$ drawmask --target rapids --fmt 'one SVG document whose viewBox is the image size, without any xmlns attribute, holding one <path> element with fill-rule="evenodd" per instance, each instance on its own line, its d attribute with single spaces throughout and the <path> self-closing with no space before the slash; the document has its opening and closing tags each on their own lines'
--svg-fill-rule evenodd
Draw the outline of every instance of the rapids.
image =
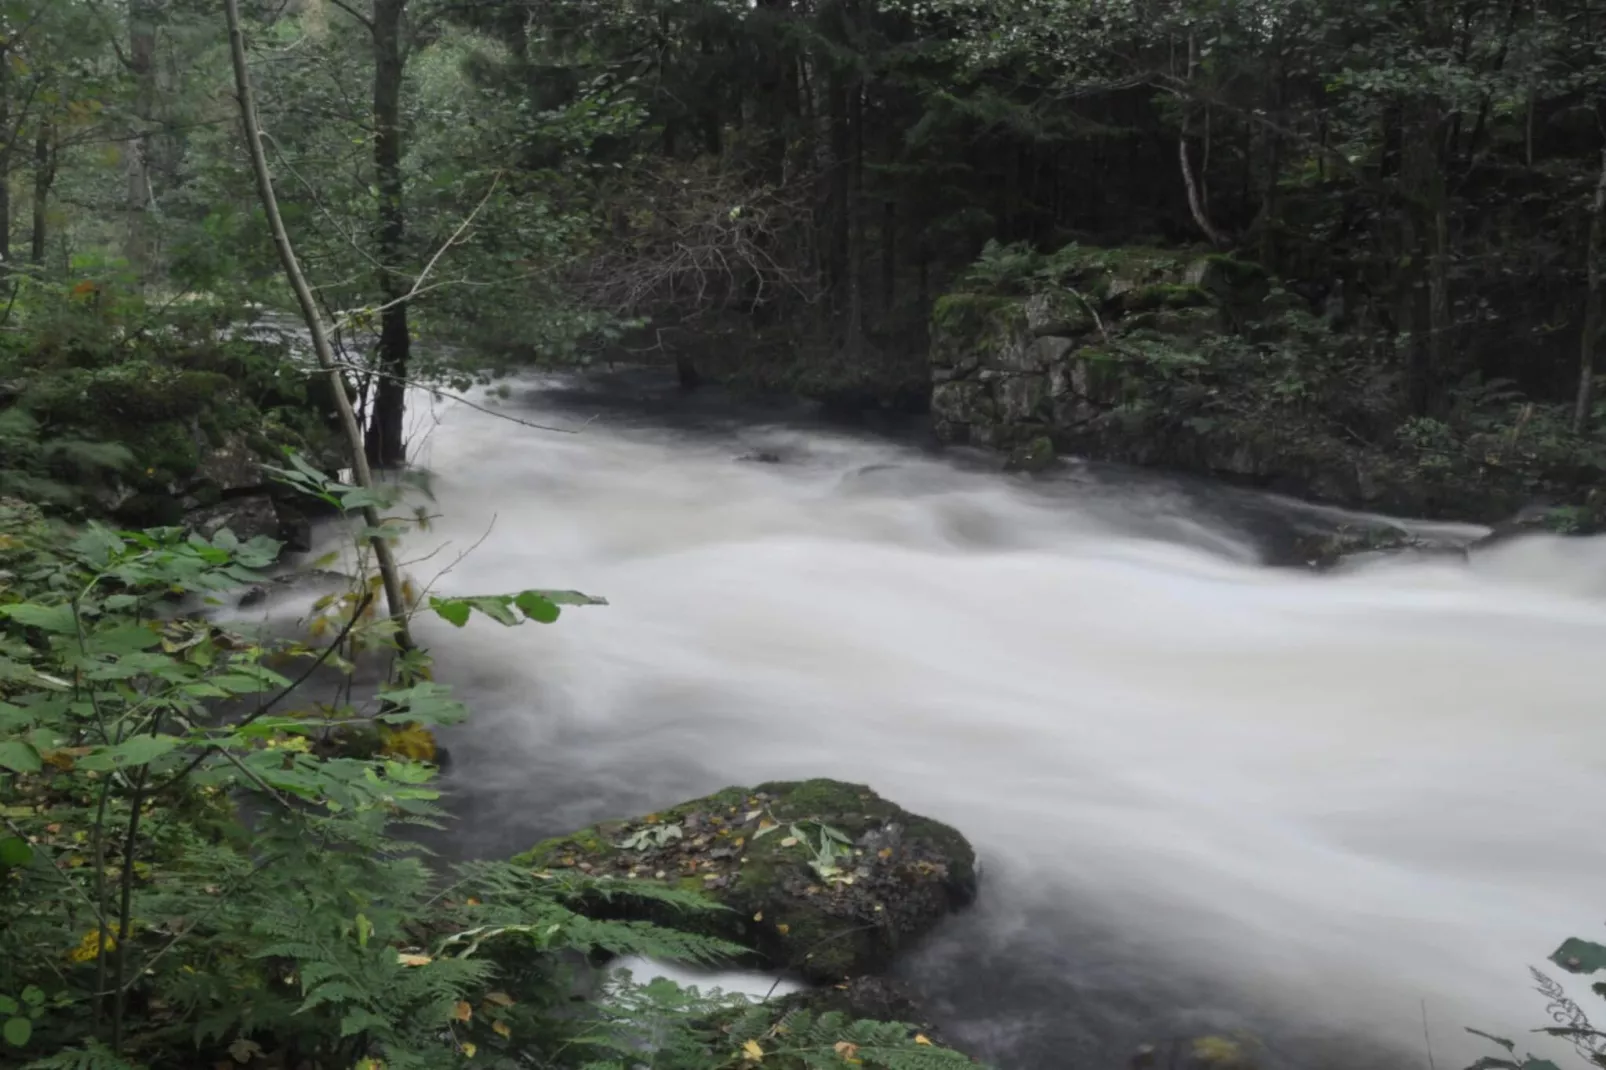
<svg viewBox="0 0 1606 1070">
<path fill-rule="evenodd" d="M 560 586 L 606 597 L 611 606 L 569 610 L 550 628 L 422 623 L 423 637 L 476 716 L 449 735 L 455 852 L 501 853 L 602 817 L 642 812 L 726 785 L 817 774 L 867 782 L 891 799 L 963 829 L 984 858 L 982 902 L 910 956 L 903 968 L 950 1034 L 1008 1070 L 1122 1066 L 1137 1044 L 1243 1028 L 1261 1036 L 1273 1066 L 1427 1066 L 1456 1069 L 1490 1049 L 1463 1025 L 1515 1036 L 1551 1022 L 1527 972 L 1569 935 L 1598 936 L 1606 910 L 1606 721 L 1599 670 L 1606 647 L 1606 541 L 1528 538 L 1462 557 L 1397 557 L 1323 577 L 1260 563 L 1280 534 L 1331 523 L 1336 513 L 1238 491 L 1086 465 L 1043 483 L 1010 478 L 893 436 L 825 427 L 784 413 L 675 408 L 615 384 L 596 394 L 547 380 L 489 408 L 579 433 L 550 433 L 449 403 L 418 405 L 416 460 L 431 472 L 438 521 L 406 546 L 412 572 L 450 595 Z M 751 450 L 775 451 L 781 464 L 737 462 Z M 1469 541 L 1480 529 L 1438 529 Z"/>
</svg>

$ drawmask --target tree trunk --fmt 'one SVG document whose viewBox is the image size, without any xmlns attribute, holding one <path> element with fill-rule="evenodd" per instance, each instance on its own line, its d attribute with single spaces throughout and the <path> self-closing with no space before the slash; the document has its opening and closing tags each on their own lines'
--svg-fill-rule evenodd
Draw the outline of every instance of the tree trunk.
<svg viewBox="0 0 1606 1070">
<path fill-rule="evenodd" d="M 865 224 L 863 205 L 863 105 L 864 89 L 862 79 L 855 76 L 850 93 L 851 148 L 849 162 L 847 215 L 848 219 L 848 296 L 845 348 L 850 359 L 856 362 L 862 353 L 864 340 Z"/>
<path fill-rule="evenodd" d="M 57 155 L 54 142 L 55 134 L 54 122 L 42 120 L 35 141 L 30 258 L 31 263 L 36 266 L 43 266 L 47 250 L 49 197 L 55 179 Z"/>
<path fill-rule="evenodd" d="M 1210 221 L 1208 209 L 1208 197 L 1200 185 L 1208 179 L 1202 174 L 1196 176 L 1190 156 L 1190 115 L 1192 104 L 1186 96 L 1181 99 L 1182 117 L 1178 141 L 1178 158 L 1190 212 L 1196 224 L 1212 244 L 1223 247 L 1229 244 L 1225 235 Z M 1188 41 L 1187 77 L 1190 86 L 1197 67 L 1198 56 L 1196 39 L 1190 35 Z"/>
<path fill-rule="evenodd" d="M 403 188 L 400 106 L 404 61 L 401 31 L 407 0 L 374 0 L 372 28 L 375 67 L 373 91 L 375 130 L 374 155 L 377 194 L 376 251 L 380 267 L 378 283 L 382 300 L 375 395 L 366 447 L 369 463 L 380 468 L 405 464 L 405 404 L 410 355 L 410 333 L 408 319 L 408 279 L 402 268 L 406 233 Z"/>
<path fill-rule="evenodd" d="M 1589 430 L 1594 400 L 1595 355 L 1602 328 L 1602 260 L 1606 253 L 1606 148 L 1602 148 L 1599 176 L 1591 208 L 1586 257 L 1587 284 L 1585 310 L 1580 341 L 1579 379 L 1572 424 L 1575 433 L 1582 434 Z"/>
<path fill-rule="evenodd" d="M 12 120 L 10 65 L 10 51 L 8 46 L 0 43 L 0 135 L 6 138 L 6 144 L 0 151 L 0 279 L 6 278 L 11 272 L 10 226 L 11 212 L 9 181 L 14 139 L 10 133 Z"/>
<path fill-rule="evenodd" d="M 1414 415 L 1429 415 L 1436 403 L 1438 378 L 1444 373 L 1446 348 L 1451 325 L 1448 274 L 1448 205 L 1442 154 L 1444 115 L 1437 99 L 1421 97 L 1408 100 L 1402 110 L 1402 136 L 1399 182 L 1401 205 L 1401 253 L 1409 260 L 1408 285 L 1402 289 L 1400 326 L 1410 334 L 1405 370 L 1410 408 Z"/>
<path fill-rule="evenodd" d="M 295 295 L 320 367 L 328 376 L 358 486 L 370 489 L 375 483 L 365 456 L 362 432 L 348 396 L 344 376 L 336 361 L 327 330 L 283 222 L 268 165 L 248 71 L 238 0 L 224 0 L 237 99 L 255 183 L 281 263 Z M 370 540 L 381 577 L 390 616 L 396 623 L 398 644 L 404 652 L 414 647 L 407 621 L 407 609 L 399 573 L 389 543 L 377 533 Z M 380 527 L 381 519 L 375 506 L 365 506 L 361 510 L 365 524 L 373 531 Z"/>
<path fill-rule="evenodd" d="M 155 0 L 130 0 L 128 7 L 128 26 L 129 40 L 128 65 L 135 84 L 132 131 L 125 148 L 127 233 L 125 253 L 138 284 L 142 286 L 150 281 L 155 262 L 155 238 L 151 215 L 153 192 L 151 177 L 151 132 L 157 101 L 156 70 L 157 8 Z"/>
</svg>

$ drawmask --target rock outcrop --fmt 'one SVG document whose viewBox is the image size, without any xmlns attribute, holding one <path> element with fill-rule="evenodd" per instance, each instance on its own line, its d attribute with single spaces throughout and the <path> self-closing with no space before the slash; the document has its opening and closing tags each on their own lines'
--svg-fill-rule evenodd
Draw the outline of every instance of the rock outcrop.
<svg viewBox="0 0 1606 1070">
<path fill-rule="evenodd" d="M 962 835 L 946 825 L 911 814 L 864 787 L 828 779 L 731 788 L 659 813 L 623 821 L 612 821 L 538 844 L 514 861 L 543 869 L 573 868 L 591 876 L 662 882 L 699 894 L 724 908 L 694 922 L 712 934 L 751 949 L 759 960 L 776 969 L 794 970 L 813 983 L 836 983 L 883 971 L 895 953 L 975 898 L 977 881 L 974 853 Z M 686 926 L 686 918 L 663 919 L 649 905 L 616 898 L 626 913 Z"/>
<path fill-rule="evenodd" d="M 1263 425 L 1257 434 L 1200 416 L 1209 405 L 1190 406 L 1196 411 L 1161 410 L 1173 383 L 1199 376 L 1224 339 L 1238 338 L 1237 326 L 1253 318 L 1264 318 L 1299 300 L 1279 293 L 1258 267 L 1220 254 L 1193 256 L 1159 249 L 1085 249 L 1062 251 L 1056 281 L 1032 292 L 954 292 L 940 299 L 934 308 L 931 352 L 934 425 L 940 439 L 1014 451 L 1016 467 L 1031 471 L 1056 449 L 1143 464 L 1163 464 L 1261 480 L 1292 470 L 1319 481 L 1332 475 L 1302 462 L 1302 445 Z"/>
<path fill-rule="evenodd" d="M 1043 471 L 1058 453 L 1201 473 L 1244 484 L 1377 512 L 1497 523 L 1540 494 L 1555 496 L 1570 512 L 1553 511 L 1552 527 L 1577 517 L 1570 530 L 1592 530 L 1606 514 L 1606 494 L 1587 495 L 1599 473 L 1579 470 L 1574 448 L 1551 434 L 1464 426 L 1453 432 L 1443 421 L 1413 419 L 1402 404 L 1397 368 L 1367 350 L 1367 340 L 1341 332 L 1253 263 L 1209 251 L 1074 246 L 1030 260 L 1030 269 L 1006 274 L 1007 259 L 982 260 L 960 288 L 935 302 L 931 324 L 930 364 L 934 429 L 941 440 L 1003 450 L 1016 471 Z"/>
</svg>

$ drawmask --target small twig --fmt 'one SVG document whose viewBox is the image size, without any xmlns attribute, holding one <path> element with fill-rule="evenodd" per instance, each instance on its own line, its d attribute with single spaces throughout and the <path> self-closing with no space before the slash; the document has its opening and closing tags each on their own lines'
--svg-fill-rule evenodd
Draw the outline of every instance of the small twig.
<svg viewBox="0 0 1606 1070">
<path fill-rule="evenodd" d="M 262 791 L 276 802 L 288 810 L 293 810 L 293 806 L 278 791 L 268 784 L 256 773 L 243 764 L 237 757 L 225 749 L 219 748 L 218 752 L 232 765 L 248 778 Z"/>
<path fill-rule="evenodd" d="M 1428 1024 L 1425 997 L 1421 1001 L 1421 1011 L 1423 1031 L 1429 1070 L 1436 1070 L 1436 1066 L 1432 1048 Z"/>
<path fill-rule="evenodd" d="M 480 537 L 472 544 L 456 556 L 452 562 L 442 568 L 424 587 L 420 592 L 419 599 L 421 604 L 434 588 L 438 582 L 484 543 L 490 535 L 497 519 L 497 514 L 493 514 L 490 523 Z"/>
<path fill-rule="evenodd" d="M 366 590 L 351 615 L 331 644 L 327 645 L 307 668 L 298 677 L 233 727 L 235 731 L 244 728 L 265 715 L 281 701 L 307 681 L 314 672 L 329 659 L 356 626 L 374 595 Z M 189 763 L 150 793 L 152 798 L 164 793 L 181 782 L 198 768 L 217 747 L 209 745 Z"/>
<path fill-rule="evenodd" d="M 463 405 L 488 415 L 533 429 L 568 434 L 577 434 L 597 419 L 596 415 L 590 418 L 579 428 L 561 428 L 529 421 L 479 404 L 469 399 L 420 381 L 351 363 L 340 365 L 345 370 L 361 373 L 365 372 L 410 386 L 425 390 L 431 394 Z"/>
<path fill-rule="evenodd" d="M 494 194 L 502 178 L 501 172 L 497 172 L 485 194 L 471 212 L 467 215 L 448 239 L 437 249 L 413 283 L 408 292 L 375 308 L 361 310 L 363 314 L 371 316 L 411 301 L 426 289 L 425 283 L 444 254 L 459 242 L 465 232 Z M 334 324 L 336 330 L 342 329 L 349 321 L 349 317 Z"/>
</svg>

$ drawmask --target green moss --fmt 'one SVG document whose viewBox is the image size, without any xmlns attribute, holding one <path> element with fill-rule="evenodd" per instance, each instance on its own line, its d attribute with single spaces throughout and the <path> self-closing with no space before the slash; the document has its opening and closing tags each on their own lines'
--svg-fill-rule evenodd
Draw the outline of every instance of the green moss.
<svg viewBox="0 0 1606 1070">
<path fill-rule="evenodd" d="M 1219 271 L 1223 277 L 1236 286 L 1245 287 L 1257 285 L 1268 280 L 1269 274 L 1263 265 L 1227 254 L 1208 254 L 1203 259 L 1204 263 Z"/>
<path fill-rule="evenodd" d="M 974 857 L 969 845 L 955 830 L 901 810 L 862 785 L 819 779 L 733 788 L 631 821 L 610 822 L 538 844 L 514 858 L 516 864 L 550 868 L 578 868 L 595 877 L 654 881 L 699 894 L 728 909 L 694 919 L 672 920 L 750 948 L 771 964 L 799 969 L 818 980 L 837 980 L 882 965 L 900 941 L 915 937 L 974 894 Z M 856 879 L 842 882 L 812 867 L 823 824 L 854 844 L 835 864 Z M 661 906 L 615 894 L 609 908 L 643 920 L 663 920 Z M 672 826 L 675 832 L 628 848 L 619 846 L 638 834 Z"/>
<path fill-rule="evenodd" d="M 952 293 L 939 298 L 933 307 L 931 320 L 934 338 L 943 337 L 981 342 L 1024 321 L 1024 311 L 1019 298 L 966 293 Z"/>
</svg>

